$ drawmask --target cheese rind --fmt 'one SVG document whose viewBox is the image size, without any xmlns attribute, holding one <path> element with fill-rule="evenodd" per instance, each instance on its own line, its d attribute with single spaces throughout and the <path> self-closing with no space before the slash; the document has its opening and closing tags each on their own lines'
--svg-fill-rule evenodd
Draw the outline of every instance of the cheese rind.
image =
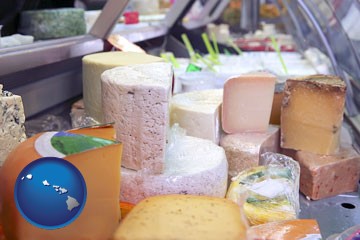
<svg viewBox="0 0 360 240">
<path fill-rule="evenodd" d="M 62 228 L 51 230 L 43 229 L 30 224 L 20 213 L 16 208 L 14 196 L 14 189 L 16 180 L 20 172 L 30 163 L 41 157 L 36 150 L 34 146 L 35 142 L 41 134 L 38 134 L 19 145 L 15 150 L 11 152 L 2 168 L 0 170 L 0 221 L 3 225 L 4 232 L 7 239 L 20 240 L 32 240 L 39 239 L 60 240 L 81 239 L 98 240 L 109 239 L 118 225 L 120 218 L 119 198 L 120 188 L 121 143 L 116 143 L 104 147 L 66 156 L 63 158 L 75 166 L 81 173 L 86 183 L 87 193 L 86 203 L 80 215 L 70 224 Z M 108 128 L 103 130 L 99 129 L 81 129 L 79 133 L 97 137 L 105 136 L 107 140 L 115 133 Z M 76 134 L 77 130 L 70 131 Z"/>
<path fill-rule="evenodd" d="M 99 122 L 103 122 L 102 100 L 101 89 L 101 74 L 106 70 L 120 66 L 125 66 L 137 64 L 141 64 L 157 62 L 161 62 L 165 61 L 161 58 L 141 53 L 129 52 L 120 52 L 107 52 L 92 54 L 86 56 L 82 58 L 83 68 L 83 96 L 86 113 L 97 121 Z"/>
<path fill-rule="evenodd" d="M 231 78 L 226 81 L 224 85 L 224 94 L 222 110 L 222 127 L 225 132 L 230 134 L 232 133 L 247 132 L 266 131 L 268 127 L 274 93 L 276 77 L 271 74 L 263 72 L 257 72 L 259 73 L 246 74 Z"/>
<path fill-rule="evenodd" d="M 8 155 L 18 144 L 26 140 L 25 129 L 24 122 L 25 124 L 25 117 L 22 99 L 21 96 L 15 95 L 7 91 L 2 91 L 2 85 L 0 85 L 0 117 L 1 115 L 0 122 L 1 129 L 0 132 L 0 169 Z"/>
<path fill-rule="evenodd" d="M 284 96 L 281 112 L 281 147 L 312 152 L 319 154 L 333 154 L 339 149 L 340 131 L 343 118 L 346 86 L 344 82 L 339 78 L 334 76 L 318 75 L 314 75 L 297 79 L 288 79 L 285 85 Z"/>
<path fill-rule="evenodd" d="M 296 152 L 295 159 L 299 162 L 301 170 L 300 183 L 300 191 L 310 198 L 314 200 L 322 199 L 344 193 L 356 191 L 360 177 L 360 155 L 350 146 L 343 147 L 343 145 L 336 154 L 330 155 L 320 155 L 303 151 Z"/>
<path fill-rule="evenodd" d="M 241 210 L 237 205 L 226 199 L 207 197 L 203 196 L 181 195 L 169 195 L 165 196 L 159 196 L 148 198 L 137 204 L 122 222 L 116 231 L 113 238 L 115 240 L 135 239 L 150 240 L 159 240 L 178 239 L 197 240 L 202 239 L 215 240 L 219 239 L 230 240 L 246 239 L 246 230 L 248 226 Z"/>
<path fill-rule="evenodd" d="M 218 197 L 224 197 L 227 189 L 228 171 L 228 166 L 224 150 L 220 147 L 208 140 L 187 136 L 177 136 L 177 139 L 173 146 L 168 146 L 164 172 L 156 175 L 148 174 L 141 171 L 135 171 L 122 168 L 121 193 L 120 197 L 121 201 L 129 202 L 135 204 L 147 197 L 156 195 L 173 194 L 183 194 L 202 195 Z"/>
<path fill-rule="evenodd" d="M 147 64 L 119 67 L 105 71 L 102 75 L 102 99 L 105 122 L 115 122 L 115 126 L 117 134 L 117 139 L 124 144 L 124 148 L 122 162 L 123 167 L 135 170 L 140 170 L 154 174 L 163 172 L 164 167 L 166 143 L 166 136 L 169 125 L 169 115 L 172 80 L 173 73 L 171 64 L 167 63 L 151 63 Z"/>
<path fill-rule="evenodd" d="M 266 152 L 279 152 L 279 143 L 280 131 L 279 127 L 274 125 L 270 125 L 267 132 L 244 133 L 230 134 L 228 135 L 224 134 L 221 139 L 220 144 L 224 149 L 225 151 L 229 166 L 229 174 L 232 178 L 237 175 L 242 171 L 248 168 L 254 167 L 259 165 L 260 155 Z"/>
<path fill-rule="evenodd" d="M 221 123 L 220 119 L 222 98 L 223 98 L 223 92 L 220 88 L 215 90 L 210 90 L 196 91 L 178 94 L 172 97 L 171 101 L 170 124 L 171 126 L 176 123 L 186 130 L 187 135 L 211 140 L 218 145 L 220 140 Z"/>
</svg>

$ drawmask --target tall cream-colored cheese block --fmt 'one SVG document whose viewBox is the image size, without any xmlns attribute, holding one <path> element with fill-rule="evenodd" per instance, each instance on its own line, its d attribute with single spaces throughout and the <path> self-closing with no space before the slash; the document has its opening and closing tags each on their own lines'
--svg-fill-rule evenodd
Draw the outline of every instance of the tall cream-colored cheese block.
<svg viewBox="0 0 360 240">
<path fill-rule="evenodd" d="M 157 57 L 141 53 L 129 52 L 121 52 L 118 51 L 114 52 L 107 52 L 92 54 L 86 56 L 82 58 L 83 68 L 83 96 L 85 107 L 86 113 L 97 121 L 99 122 L 103 122 L 103 116 L 101 98 L 101 75 L 104 71 L 115 67 L 156 62 L 162 62 L 164 59 Z"/>
<path fill-rule="evenodd" d="M 224 197 L 227 189 L 228 171 L 228 165 L 224 150 L 209 140 L 202 139 L 189 136 L 177 136 L 174 145 L 168 146 L 165 164 L 164 173 L 155 175 L 147 174 L 141 171 L 128 170 L 122 167 L 121 178 L 121 183 L 120 200 L 136 204 L 144 198 L 157 195 L 174 194 L 185 194 L 202 195 L 218 197 Z"/>
<path fill-rule="evenodd" d="M 174 96 L 171 101 L 171 109 L 170 124 L 178 123 L 180 127 L 185 128 L 187 135 L 211 140 L 218 145 L 220 140 L 221 126 L 220 116 L 221 114 L 221 106 L 223 95 L 223 89 L 212 89 L 214 90 L 192 91 L 194 92 L 181 93 Z"/>
<path fill-rule="evenodd" d="M 276 77 L 271 74 L 263 72 L 256 72 L 233 77 L 227 80 L 224 85 L 224 95 L 222 109 L 222 127 L 225 132 L 231 134 L 231 133 L 248 132 L 264 132 L 268 129 L 274 93 Z"/>
<path fill-rule="evenodd" d="M 278 126 L 274 125 L 270 125 L 266 132 L 248 133 L 226 134 L 223 135 L 219 144 L 224 148 L 229 165 L 229 175 L 233 177 L 237 176 L 240 172 L 248 168 L 254 167 L 259 165 L 260 155 L 266 152 L 272 152 L 276 153 L 280 151 L 280 130 Z"/>
<path fill-rule="evenodd" d="M 231 201 L 226 199 L 201 196 L 183 195 L 168 195 L 166 196 L 157 196 L 146 199 L 137 205 L 126 217 L 122 222 L 116 231 L 113 238 L 115 240 L 176 240 L 235 240 L 246 239 L 246 232 L 248 225 L 241 208 Z"/>
<path fill-rule="evenodd" d="M 154 174 L 162 173 L 164 169 L 167 130 L 169 126 L 169 107 L 171 95 L 172 81 L 173 71 L 170 63 L 150 63 L 146 64 L 120 67 L 105 71 L 102 75 L 102 99 L 104 116 L 105 122 L 115 122 L 117 139 L 123 143 L 124 147 L 122 159 L 122 166 L 134 170 L 140 170 Z"/>
<path fill-rule="evenodd" d="M 16 95 L 10 92 L 2 90 L 3 86 L 0 84 L 0 140 L 0 169 L 3 164 L 5 160 L 8 155 L 17 145 L 26 140 L 25 129 L 24 125 L 25 119 L 23 104 L 21 96 Z"/>
</svg>

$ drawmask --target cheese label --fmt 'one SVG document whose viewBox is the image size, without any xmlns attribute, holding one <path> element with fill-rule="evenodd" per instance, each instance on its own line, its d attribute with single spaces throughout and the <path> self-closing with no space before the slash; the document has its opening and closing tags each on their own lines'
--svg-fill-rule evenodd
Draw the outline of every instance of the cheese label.
<svg viewBox="0 0 360 240">
<path fill-rule="evenodd" d="M 110 145 L 116 143 L 115 141 L 89 136 L 88 136 L 66 132 L 46 132 L 41 135 L 35 142 L 35 149 L 41 156 L 46 157 L 57 157 L 62 158 L 69 155 L 83 152 L 88 150 L 95 149 Z"/>
</svg>

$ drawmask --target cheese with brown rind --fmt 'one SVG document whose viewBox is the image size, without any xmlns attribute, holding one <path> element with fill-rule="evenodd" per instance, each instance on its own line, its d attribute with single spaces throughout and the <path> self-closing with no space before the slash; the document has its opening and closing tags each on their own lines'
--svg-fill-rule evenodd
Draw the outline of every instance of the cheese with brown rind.
<svg viewBox="0 0 360 240">
<path fill-rule="evenodd" d="M 220 146 L 224 148 L 228 162 L 229 166 L 229 174 L 232 178 L 242 171 L 248 168 L 254 167 L 259 165 L 259 161 L 261 153 L 270 152 L 279 152 L 279 143 L 280 131 L 279 127 L 271 124 L 266 132 L 243 133 L 231 134 L 223 134 L 220 142 Z"/>
<path fill-rule="evenodd" d="M 331 155 L 320 155 L 303 151 L 297 151 L 294 157 L 299 163 L 301 168 L 300 183 L 300 191 L 305 195 L 314 200 L 322 199 L 328 197 L 335 196 L 339 194 L 357 191 L 358 183 L 360 176 L 360 155 L 354 150 L 352 146 L 343 147 L 342 145 L 338 153 Z"/>
<path fill-rule="evenodd" d="M 52 230 L 48 230 L 36 227 L 32 225 L 24 219 L 16 208 L 13 192 L 16 180 L 23 168 L 33 161 L 41 157 L 36 150 L 34 146 L 35 142 L 42 134 L 38 134 L 19 145 L 15 150 L 11 152 L 4 165 L 0 170 L 0 221 L 3 225 L 3 229 L 7 239 L 18 240 L 46 239 L 51 240 L 66 240 L 81 239 L 98 240 L 109 239 L 118 225 L 120 218 L 120 211 L 118 198 L 120 191 L 120 182 L 121 144 L 117 143 L 100 148 L 89 150 L 79 153 L 66 156 L 64 158 L 78 168 L 84 178 L 87 188 L 87 197 L 86 204 L 78 218 L 69 225 L 62 228 Z M 105 139 L 111 139 L 115 132 L 110 126 L 104 128 L 100 128 L 73 130 L 70 132 L 85 134 L 96 137 L 100 137 L 104 136 Z"/>
<path fill-rule="evenodd" d="M 343 119 L 346 85 L 340 78 L 334 76 L 318 75 L 305 77 L 296 79 L 290 79 L 286 81 L 281 113 L 281 147 L 298 150 L 302 150 L 319 154 L 333 154 L 339 149 L 340 134 L 340 130 Z"/>
<path fill-rule="evenodd" d="M 126 240 L 130 239 L 143 240 L 167 240 L 171 239 L 202 240 L 233 240 L 246 239 L 246 231 L 248 226 L 241 209 L 234 203 L 226 199 L 202 196 L 182 195 L 166 195 L 147 198 L 134 207 L 124 220 L 123 220 L 113 236 L 113 240 Z"/>
</svg>

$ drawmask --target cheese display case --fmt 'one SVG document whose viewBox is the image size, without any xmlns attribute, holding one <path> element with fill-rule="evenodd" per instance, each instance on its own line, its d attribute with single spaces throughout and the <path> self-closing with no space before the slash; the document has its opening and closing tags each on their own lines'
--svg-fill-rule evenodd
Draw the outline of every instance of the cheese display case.
<svg viewBox="0 0 360 240">
<path fill-rule="evenodd" d="M 134 230 L 138 239 L 168 239 L 174 236 L 184 239 L 206 239 L 227 234 L 230 239 L 263 239 L 339 239 L 345 235 L 359 236 L 360 212 L 360 112 L 360 83 L 360 34 L 355 23 L 360 13 L 360 5 L 357 1 L 309 0 L 257 1 L 249 0 L 196 0 L 176 1 L 161 11 L 153 1 L 109 1 L 98 3 L 102 10 L 84 11 L 89 23 L 84 34 L 53 39 L 40 39 L 43 35 L 34 36 L 35 43 L 11 47 L 0 47 L 0 82 L 4 90 L 0 96 L 3 112 L 1 143 L 5 150 L 0 161 L 0 240 L 3 232 L 10 239 L 44 238 L 49 239 L 132 239 Z M 31 174 L 20 176 L 26 165 L 41 157 L 53 157 L 70 162 L 78 167 L 88 186 L 88 206 L 70 196 L 70 210 L 80 206 L 84 211 L 74 223 L 48 232 L 54 226 L 38 227 L 17 201 L 23 197 L 16 187 L 33 178 Z M 53 192 L 68 194 L 61 186 L 53 185 Z M 53 147 L 48 149 L 40 140 L 50 142 Z M 125 219 L 122 213 L 135 206 Z M 6 141 L 9 134 L 15 134 L 14 141 Z M 50 177 L 40 185 L 49 186 Z M 95 225 L 97 214 L 102 224 Z M 94 157 L 111 163 L 96 162 Z M 24 126 L 29 137 L 24 139 Z M 45 200 L 44 208 L 52 209 Z M 144 4 L 151 4 L 152 8 L 144 8 Z M 102 187 L 96 181 L 101 178 Z"/>
</svg>

